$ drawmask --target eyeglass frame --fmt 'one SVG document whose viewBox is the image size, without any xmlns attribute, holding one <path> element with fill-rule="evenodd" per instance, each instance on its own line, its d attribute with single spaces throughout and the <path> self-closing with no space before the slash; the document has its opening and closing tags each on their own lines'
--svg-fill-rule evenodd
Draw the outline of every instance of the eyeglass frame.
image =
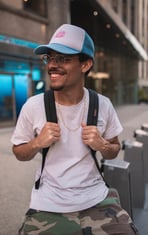
<svg viewBox="0 0 148 235">
<path fill-rule="evenodd" d="M 52 62 L 53 61 L 57 63 L 58 64 L 63 64 L 71 62 L 73 59 L 74 58 L 78 58 L 80 57 L 76 54 L 77 55 L 71 55 L 57 54 L 54 56 L 49 55 L 51 54 L 44 54 L 41 59 L 42 59 L 43 63 L 46 65 Z"/>
</svg>

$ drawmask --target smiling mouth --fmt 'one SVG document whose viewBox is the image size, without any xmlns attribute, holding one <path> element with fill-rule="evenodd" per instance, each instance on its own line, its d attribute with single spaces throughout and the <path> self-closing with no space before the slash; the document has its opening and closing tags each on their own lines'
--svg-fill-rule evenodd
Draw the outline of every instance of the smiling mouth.
<svg viewBox="0 0 148 235">
<path fill-rule="evenodd" d="M 52 73 L 51 72 L 50 77 L 55 78 L 59 77 L 60 74 L 56 74 Z"/>
<path fill-rule="evenodd" d="M 48 70 L 48 74 L 53 77 L 57 77 L 61 75 L 64 75 L 66 73 L 64 71 L 60 71 Z"/>
</svg>

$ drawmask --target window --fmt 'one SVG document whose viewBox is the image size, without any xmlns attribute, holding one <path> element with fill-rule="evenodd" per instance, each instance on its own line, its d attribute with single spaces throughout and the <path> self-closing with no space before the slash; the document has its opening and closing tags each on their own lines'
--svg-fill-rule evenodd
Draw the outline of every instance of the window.
<svg viewBox="0 0 148 235">
<path fill-rule="evenodd" d="M 123 3 L 122 8 L 122 17 L 123 21 L 127 26 L 127 19 L 128 15 L 127 8 L 127 0 L 123 0 L 123 1 L 122 5 Z"/>
<path fill-rule="evenodd" d="M 45 17 L 47 16 L 47 9 L 46 0 L 36 0 L 38 1 L 34 0 L 23 0 L 23 4 L 24 10 L 34 13 L 40 16 Z"/>
<path fill-rule="evenodd" d="M 119 4 L 118 0 L 112 0 L 112 7 L 117 13 L 118 9 L 118 4 Z"/>
<path fill-rule="evenodd" d="M 131 5 L 131 31 L 134 35 L 135 33 L 135 0 L 132 0 Z"/>
</svg>

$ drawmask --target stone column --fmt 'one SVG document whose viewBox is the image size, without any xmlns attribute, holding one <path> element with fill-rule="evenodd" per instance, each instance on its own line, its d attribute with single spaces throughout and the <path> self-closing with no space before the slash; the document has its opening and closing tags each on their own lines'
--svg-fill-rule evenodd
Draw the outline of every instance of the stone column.
<svg viewBox="0 0 148 235">
<path fill-rule="evenodd" d="M 70 23 L 70 0 L 47 0 L 47 2 L 48 6 L 47 6 L 49 26 L 48 24 L 47 29 L 47 37 L 49 40 L 50 35 L 54 32 L 56 28 L 60 26 L 61 24 L 66 23 Z"/>
</svg>

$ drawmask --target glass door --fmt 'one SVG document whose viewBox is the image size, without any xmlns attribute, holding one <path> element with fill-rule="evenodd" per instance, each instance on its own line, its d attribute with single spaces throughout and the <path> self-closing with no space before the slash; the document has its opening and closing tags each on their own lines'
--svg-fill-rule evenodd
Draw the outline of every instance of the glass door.
<svg viewBox="0 0 148 235">
<path fill-rule="evenodd" d="M 15 95 L 14 93 L 15 100 L 16 116 L 17 118 L 18 116 L 23 104 L 24 104 L 28 97 L 29 84 L 28 75 L 26 74 L 15 74 L 14 77 L 14 89 Z"/>
<path fill-rule="evenodd" d="M 20 111 L 22 106 L 27 99 L 28 98 L 29 82 L 29 78 L 28 74 L 24 74 L 18 73 L 20 74 L 12 73 L 1 73 L 0 76 L 0 124 L 4 123 L 5 122 L 15 123 Z"/>
<path fill-rule="evenodd" d="M 10 74 L 0 74 L 0 122 L 13 120 L 13 105 L 12 88 L 13 85 L 12 80 L 12 75 Z"/>
</svg>

